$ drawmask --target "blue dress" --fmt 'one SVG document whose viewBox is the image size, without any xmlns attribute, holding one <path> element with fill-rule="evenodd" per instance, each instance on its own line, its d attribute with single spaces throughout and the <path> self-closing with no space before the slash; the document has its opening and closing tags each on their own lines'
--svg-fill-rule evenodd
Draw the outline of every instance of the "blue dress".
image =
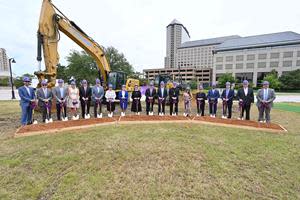
<svg viewBox="0 0 300 200">
<path fill-rule="evenodd" d="M 123 96 L 122 93 L 122 91 L 119 91 L 118 96 L 118 97 L 120 101 L 120 106 L 122 110 L 126 110 L 128 105 L 128 93 L 126 90 Z"/>
</svg>

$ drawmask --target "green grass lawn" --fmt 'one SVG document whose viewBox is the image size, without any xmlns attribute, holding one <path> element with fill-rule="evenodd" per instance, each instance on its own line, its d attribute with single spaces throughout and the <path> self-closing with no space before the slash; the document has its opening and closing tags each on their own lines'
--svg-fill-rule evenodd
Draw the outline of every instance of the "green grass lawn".
<svg viewBox="0 0 300 200">
<path fill-rule="evenodd" d="M 285 134 L 277 134 L 258 131 L 193 124 L 120 125 L 114 126 L 106 126 L 56 134 L 43 135 L 20 138 L 5 138 L 0 140 L 0 199 L 167 199 L 300 199 L 300 118 L 298 113 L 274 109 L 272 113 L 273 122 L 279 122 L 290 131 Z M 16 118 L 17 114 L 14 106 L 7 102 L 0 102 L 0 111 L 2 117 Z M 252 115 L 258 114 L 256 109 L 252 109 Z"/>
<path fill-rule="evenodd" d="M 293 112 L 300 113 L 300 104 L 292 103 L 276 103 L 274 108 L 277 109 L 287 111 Z"/>
</svg>

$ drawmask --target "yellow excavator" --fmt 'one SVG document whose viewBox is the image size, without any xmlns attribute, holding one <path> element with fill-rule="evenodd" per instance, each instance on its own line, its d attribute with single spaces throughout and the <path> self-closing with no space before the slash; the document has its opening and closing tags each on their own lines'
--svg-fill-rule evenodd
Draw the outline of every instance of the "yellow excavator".
<svg viewBox="0 0 300 200">
<path fill-rule="evenodd" d="M 94 58 L 98 67 L 103 85 L 105 88 L 109 83 L 113 85 L 113 90 L 119 90 L 124 83 L 128 91 L 132 91 L 135 84 L 139 84 L 139 80 L 133 79 L 126 79 L 125 73 L 121 72 L 111 72 L 110 66 L 106 58 L 103 48 L 83 31 L 83 30 L 72 21 L 67 18 L 50 0 L 43 0 L 39 21 L 38 36 L 38 49 L 37 57 L 39 69 L 35 74 L 39 80 L 39 84 L 44 79 L 48 79 L 48 87 L 55 87 L 57 71 L 57 65 L 59 61 L 58 47 L 58 43 L 60 39 L 60 32 L 62 32 L 82 48 L 90 55 Z M 42 49 L 45 63 L 45 71 L 41 71 Z"/>
</svg>

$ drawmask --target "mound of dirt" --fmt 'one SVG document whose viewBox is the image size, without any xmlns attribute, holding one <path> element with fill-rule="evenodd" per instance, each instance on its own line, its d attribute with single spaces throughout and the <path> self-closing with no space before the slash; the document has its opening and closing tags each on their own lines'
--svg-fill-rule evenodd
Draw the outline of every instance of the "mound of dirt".
<svg viewBox="0 0 300 200">
<path fill-rule="evenodd" d="M 124 117 L 120 117 L 116 116 L 112 118 L 90 119 L 82 119 L 75 121 L 71 120 L 66 122 L 56 121 L 52 123 L 31 125 L 22 127 L 16 132 L 16 136 L 24 134 L 25 135 L 30 135 L 30 133 L 38 133 L 57 132 L 63 130 L 86 128 L 93 126 L 99 125 L 103 125 L 113 123 L 127 123 L 141 122 L 145 123 L 149 122 L 153 123 L 168 122 L 180 123 L 180 121 L 185 122 L 206 123 L 215 124 L 221 126 L 228 126 L 253 129 L 261 130 L 280 131 L 286 131 L 283 127 L 277 124 L 271 123 L 267 124 L 254 121 L 239 120 L 235 119 L 230 119 L 212 118 L 207 116 L 201 117 L 196 117 L 172 116 L 161 116 L 133 115 L 129 115 Z"/>
</svg>

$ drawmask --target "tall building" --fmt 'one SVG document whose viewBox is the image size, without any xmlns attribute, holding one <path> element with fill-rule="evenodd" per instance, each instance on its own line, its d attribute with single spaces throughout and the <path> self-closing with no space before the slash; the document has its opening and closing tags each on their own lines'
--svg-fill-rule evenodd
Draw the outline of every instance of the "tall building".
<svg viewBox="0 0 300 200">
<path fill-rule="evenodd" d="M 239 38 L 228 40 L 217 46 L 214 51 L 213 80 L 217 81 L 220 76 L 225 73 L 231 73 L 234 77 L 240 81 L 246 79 L 252 82 L 255 87 L 262 81 L 266 74 L 273 70 L 277 71 L 279 76 L 289 71 L 300 69 L 300 34 L 288 31 L 289 32 L 283 32 L 252 36 Z"/>
<path fill-rule="evenodd" d="M 9 67 L 8 58 L 6 52 L 7 51 L 3 48 L 0 48 L 0 77 L 9 77 Z"/>
<path fill-rule="evenodd" d="M 190 40 L 190 36 L 188 31 L 180 22 L 175 19 L 167 26 L 167 32 L 166 39 L 167 37 L 166 44 L 166 51 L 165 64 L 165 68 L 176 68 L 176 56 L 177 48 L 183 43 Z"/>
</svg>

